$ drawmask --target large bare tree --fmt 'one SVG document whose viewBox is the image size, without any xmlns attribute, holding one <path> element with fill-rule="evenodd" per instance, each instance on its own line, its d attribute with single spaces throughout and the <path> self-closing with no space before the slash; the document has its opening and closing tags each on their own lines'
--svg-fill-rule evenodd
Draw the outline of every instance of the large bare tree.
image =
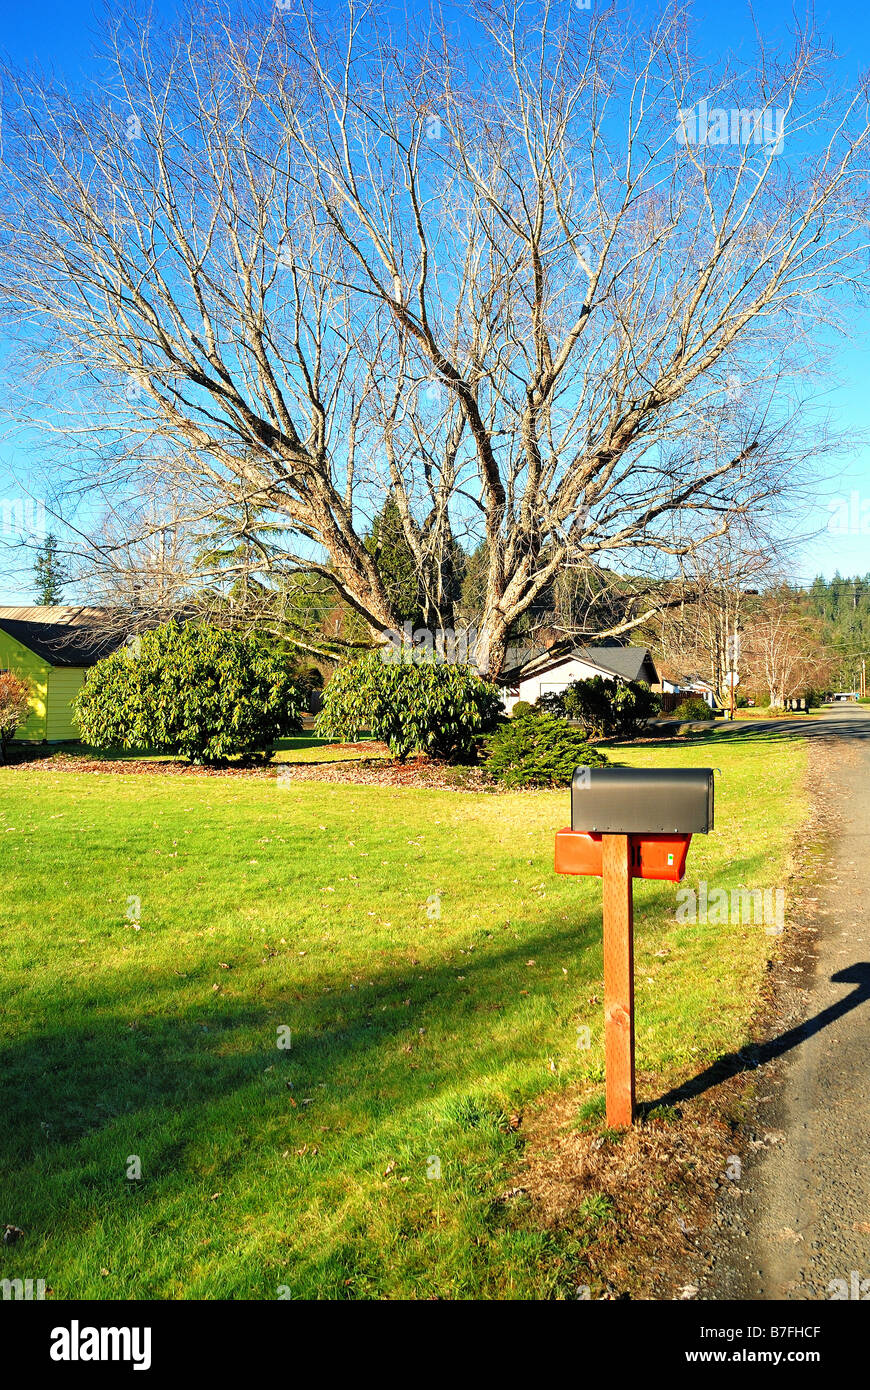
<svg viewBox="0 0 870 1390">
<path fill-rule="evenodd" d="M 746 631 L 743 655 L 751 684 L 757 693 L 766 689 L 771 707 L 782 708 L 788 699 L 804 696 L 808 691 L 829 688 L 836 669 L 836 660 L 821 642 L 818 626 L 802 601 L 802 595 L 786 586 L 777 586 L 764 594 L 750 617 Z"/>
<path fill-rule="evenodd" d="M 730 702 L 729 672 L 734 671 L 742 678 L 745 674 L 745 630 L 748 616 L 758 604 L 760 589 L 774 587 L 787 562 L 784 555 L 771 546 L 766 535 L 755 533 L 751 518 L 742 518 L 732 526 L 728 534 L 705 543 L 684 561 L 681 576 L 664 586 L 659 613 L 649 628 L 650 638 L 667 665 L 681 676 L 700 675 L 710 681 L 722 705 Z"/>
<path fill-rule="evenodd" d="M 364 531 L 390 493 L 418 567 L 423 609 L 431 626 L 454 626 L 443 561 L 455 535 L 485 547 L 486 579 L 476 656 L 481 671 L 500 672 L 510 630 L 566 568 L 653 578 L 658 586 L 609 632 L 648 622 L 660 580 L 735 521 L 775 505 L 814 443 L 800 434 L 798 396 L 820 323 L 836 318 L 862 263 L 867 131 L 864 90 L 833 94 L 831 56 L 812 30 L 796 34 L 789 51 L 711 67 L 693 55 L 687 14 L 674 7 L 646 30 L 621 15 L 546 2 L 475 5 L 456 30 L 439 16 L 396 33 L 371 5 L 320 21 L 304 0 L 254 14 L 198 6 L 171 32 L 139 16 L 106 15 L 107 60 L 86 92 L 11 71 L 3 76 L 0 292 L 20 332 L 14 420 L 57 440 L 52 485 L 82 534 L 97 517 L 100 544 L 87 553 L 94 573 L 166 526 L 152 508 L 164 482 L 175 524 L 198 528 L 234 505 L 277 517 L 285 539 L 259 558 L 273 578 L 302 570 L 326 576 L 377 638 L 398 624 Z M 102 518 L 124 516 L 133 534 L 111 541 Z M 178 575 L 178 603 L 209 576 Z"/>
</svg>

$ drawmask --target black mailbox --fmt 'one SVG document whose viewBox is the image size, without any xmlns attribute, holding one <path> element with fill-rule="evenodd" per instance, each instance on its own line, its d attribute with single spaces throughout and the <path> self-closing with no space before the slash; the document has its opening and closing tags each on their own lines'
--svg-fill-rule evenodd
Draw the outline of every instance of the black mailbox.
<svg viewBox="0 0 870 1390">
<path fill-rule="evenodd" d="M 647 769 L 578 767 L 573 774 L 571 794 L 572 831 L 638 835 L 707 833 L 713 829 L 714 793 L 712 769 Z"/>
</svg>

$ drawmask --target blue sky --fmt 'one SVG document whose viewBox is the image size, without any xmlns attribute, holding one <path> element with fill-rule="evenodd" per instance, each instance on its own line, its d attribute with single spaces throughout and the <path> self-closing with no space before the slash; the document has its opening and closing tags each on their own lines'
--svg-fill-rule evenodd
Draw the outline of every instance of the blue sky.
<svg viewBox="0 0 870 1390">
<path fill-rule="evenodd" d="M 835 430 L 843 431 L 850 442 L 840 455 L 825 461 L 826 483 L 818 489 L 805 528 L 824 532 L 818 539 L 794 548 L 791 576 L 796 582 L 808 582 L 816 574 L 870 572 L 870 536 L 860 534 L 860 523 L 842 529 L 853 534 L 832 535 L 825 530 L 834 500 L 842 498 L 857 519 L 870 510 L 870 308 L 850 318 L 850 340 L 834 349 L 831 383 L 826 386 L 826 400 Z M 40 0 L 40 4 L 5 6 L 0 48 L 15 62 L 26 66 L 33 62 L 60 71 L 74 82 L 86 81 L 95 68 L 90 55 L 94 38 L 99 32 L 99 11 L 87 0 Z M 839 0 L 816 8 L 817 25 L 832 38 L 848 73 L 870 66 L 870 9 L 864 0 Z M 694 7 L 697 39 L 701 48 L 712 57 L 728 51 L 737 53 L 752 40 L 749 12 L 742 0 L 709 0 Z M 3 443 L 9 427 L 6 421 L 0 439 L 0 499 L 10 495 L 9 466 L 26 471 L 29 451 L 38 459 L 39 439 Z M 790 28 L 793 0 L 768 0 L 756 6 L 755 19 L 764 35 L 774 40 Z M 18 582 L 0 578 L 0 603 L 33 602 L 30 577 L 25 573 Z M 167 17 L 175 10 L 174 0 L 158 0 L 154 8 Z M 656 0 L 647 0 L 642 6 L 632 5 L 632 10 L 654 11 Z M 0 363 L 4 345 L 0 341 Z"/>
</svg>

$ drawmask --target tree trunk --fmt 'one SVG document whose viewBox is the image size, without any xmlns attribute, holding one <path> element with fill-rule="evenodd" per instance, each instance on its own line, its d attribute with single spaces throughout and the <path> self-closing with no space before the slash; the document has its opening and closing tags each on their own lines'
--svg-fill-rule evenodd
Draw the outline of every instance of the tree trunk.
<svg viewBox="0 0 870 1390">
<path fill-rule="evenodd" d="M 490 610 L 483 619 L 478 635 L 474 657 L 475 663 L 480 675 L 494 681 L 504 670 L 507 647 L 508 625 L 503 614 L 498 610 Z"/>
</svg>

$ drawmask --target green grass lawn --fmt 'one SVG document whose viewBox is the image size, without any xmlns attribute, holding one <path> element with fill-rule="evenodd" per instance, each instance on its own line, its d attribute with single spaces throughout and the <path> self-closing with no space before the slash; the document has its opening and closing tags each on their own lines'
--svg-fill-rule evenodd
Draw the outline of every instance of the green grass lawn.
<svg viewBox="0 0 870 1390">
<path fill-rule="evenodd" d="M 569 820 L 567 792 L 492 795 L 264 780 L 63 773 L 45 766 L 0 772 L 2 856 L 0 914 L 3 1124 L 0 1130 L 0 1220 L 25 1228 L 25 1238 L 0 1253 L 0 1277 L 44 1278 L 56 1298 L 260 1298 L 553 1297 L 572 1287 L 594 1219 L 563 1232 L 539 1229 L 529 1207 L 499 1199 L 516 1181 L 523 1145 L 508 1117 L 552 1089 L 603 1080 L 600 883 L 552 873 L 553 833 Z M 648 1099 L 743 1041 L 771 940 L 760 927 L 677 925 L 675 885 L 638 883 L 635 888 L 639 1098 Z M 716 833 L 693 840 L 686 883 L 783 885 L 790 839 L 803 813 L 804 745 L 762 738 L 724 744 L 712 737 L 686 747 L 620 749 L 617 760 L 634 765 L 716 765 Z M 592 1026 L 592 1050 L 577 1050 L 578 1027 Z M 134 1156 L 141 1162 L 141 1180 L 126 1176 Z"/>
</svg>

